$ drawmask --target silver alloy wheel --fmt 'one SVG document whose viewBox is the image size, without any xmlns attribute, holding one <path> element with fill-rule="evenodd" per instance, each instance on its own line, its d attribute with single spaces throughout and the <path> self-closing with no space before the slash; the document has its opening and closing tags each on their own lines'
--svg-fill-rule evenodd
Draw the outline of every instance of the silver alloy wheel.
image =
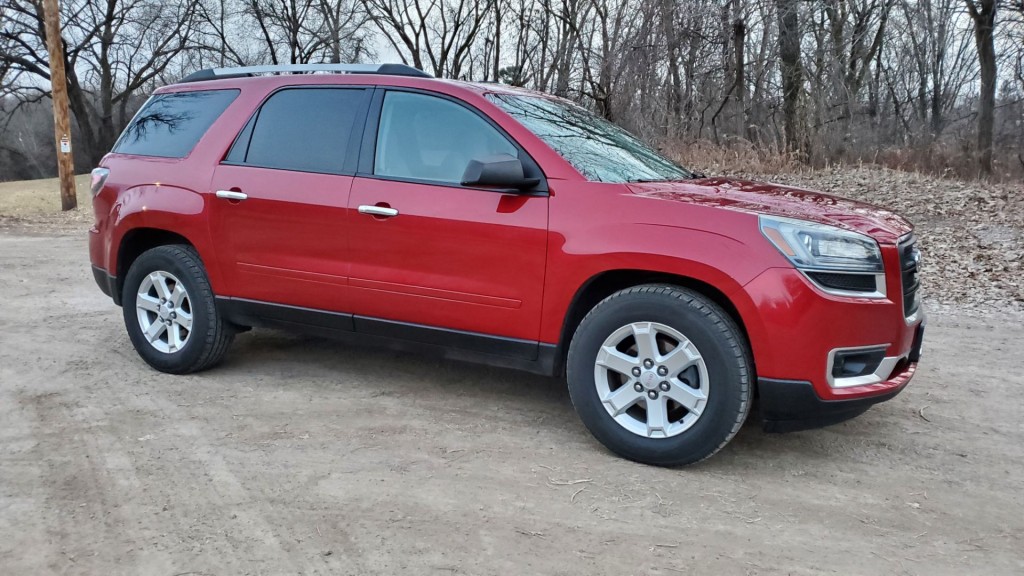
<svg viewBox="0 0 1024 576">
<path fill-rule="evenodd" d="M 137 318 L 144 337 L 158 351 L 169 354 L 179 351 L 185 346 L 191 334 L 193 321 L 191 302 L 184 285 L 173 275 L 164 271 L 154 271 L 144 278 L 139 287 L 136 299 Z"/>
<path fill-rule="evenodd" d="M 619 425 L 635 434 L 649 438 L 670 437 L 683 433 L 696 423 L 706 406 L 709 392 L 709 381 L 705 362 L 695 345 L 680 332 L 663 324 L 651 322 L 635 322 L 615 330 L 604 342 L 598 352 L 595 367 L 595 384 L 603 406 Z"/>
</svg>

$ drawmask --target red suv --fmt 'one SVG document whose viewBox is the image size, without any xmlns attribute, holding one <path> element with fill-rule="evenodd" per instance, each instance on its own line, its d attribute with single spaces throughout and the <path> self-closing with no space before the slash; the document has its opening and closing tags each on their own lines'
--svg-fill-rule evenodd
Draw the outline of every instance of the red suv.
<svg viewBox="0 0 1024 576">
<path fill-rule="evenodd" d="M 588 429 L 611 450 L 629 459 L 666 466 L 696 462 L 715 453 L 737 433 L 756 399 L 766 429 L 778 431 L 837 422 L 898 394 L 915 373 L 924 323 L 917 296 L 919 257 L 908 221 L 883 209 L 811 191 L 700 175 L 678 166 L 621 129 L 560 98 L 503 86 L 434 79 L 403 65 L 301 65 L 207 70 L 155 91 L 92 175 L 96 225 L 90 230 L 90 254 L 97 283 L 122 308 L 127 331 L 139 355 L 156 370 L 181 374 L 206 369 L 222 359 L 235 333 L 255 325 L 292 329 L 567 378 L 572 402 Z"/>
</svg>

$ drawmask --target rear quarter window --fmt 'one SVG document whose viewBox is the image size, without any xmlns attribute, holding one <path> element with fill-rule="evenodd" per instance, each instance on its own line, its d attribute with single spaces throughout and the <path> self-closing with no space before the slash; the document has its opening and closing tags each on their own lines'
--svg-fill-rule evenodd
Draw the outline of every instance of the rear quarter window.
<svg viewBox="0 0 1024 576">
<path fill-rule="evenodd" d="M 123 132 L 112 150 L 116 153 L 171 158 L 182 158 L 188 155 L 212 124 L 238 95 L 240 90 L 209 90 L 172 93 L 153 96 L 143 107 Z"/>
<path fill-rule="evenodd" d="M 337 88 L 309 87 L 284 89 L 273 94 L 263 105 L 257 114 L 240 133 L 226 159 L 230 163 L 266 168 L 333 174 L 352 173 L 346 167 L 346 163 L 355 164 L 349 148 L 359 135 L 355 129 L 357 120 L 361 121 L 370 92 L 362 88 Z"/>
</svg>

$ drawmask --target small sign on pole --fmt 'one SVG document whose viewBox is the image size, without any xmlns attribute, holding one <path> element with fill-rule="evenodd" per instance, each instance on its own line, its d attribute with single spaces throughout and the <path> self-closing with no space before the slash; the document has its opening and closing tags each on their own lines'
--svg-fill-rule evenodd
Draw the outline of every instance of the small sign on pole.
<svg viewBox="0 0 1024 576">
<path fill-rule="evenodd" d="M 60 152 L 63 154 L 71 154 L 71 145 L 69 136 L 65 133 L 60 140 Z"/>
</svg>

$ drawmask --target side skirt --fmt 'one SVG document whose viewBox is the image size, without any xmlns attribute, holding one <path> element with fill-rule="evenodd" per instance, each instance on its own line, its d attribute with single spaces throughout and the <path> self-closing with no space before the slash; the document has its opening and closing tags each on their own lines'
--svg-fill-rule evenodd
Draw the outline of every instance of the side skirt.
<svg viewBox="0 0 1024 576">
<path fill-rule="evenodd" d="M 257 326 L 281 329 L 341 340 L 350 344 L 366 344 L 377 347 L 499 367 L 515 369 L 547 376 L 557 376 L 559 347 L 552 344 L 421 325 L 335 312 L 228 297 L 217 297 L 217 309 L 229 322 L 242 326 Z"/>
</svg>

